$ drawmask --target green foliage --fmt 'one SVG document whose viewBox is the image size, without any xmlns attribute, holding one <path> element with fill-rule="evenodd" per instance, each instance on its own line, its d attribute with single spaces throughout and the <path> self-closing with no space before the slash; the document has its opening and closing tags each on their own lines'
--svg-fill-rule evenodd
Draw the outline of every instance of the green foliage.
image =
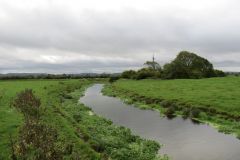
<svg viewBox="0 0 240 160">
<path fill-rule="evenodd" d="M 21 127 L 19 135 L 19 138 L 18 142 L 15 147 L 15 152 L 17 156 L 21 159 L 31 159 L 29 158 L 36 160 L 53 160 L 62 159 L 63 153 L 57 148 L 56 144 L 58 135 L 56 130 L 54 128 L 47 125 L 41 122 L 30 122 L 32 123 L 27 122 Z"/>
<path fill-rule="evenodd" d="M 112 83 L 118 80 L 120 77 L 116 76 L 113 76 L 109 78 L 109 82 Z"/>
<path fill-rule="evenodd" d="M 172 62 L 165 65 L 164 66 L 163 74 L 163 78 L 167 79 L 186 78 L 196 78 L 213 77 L 215 76 L 215 72 L 214 71 L 213 66 L 208 60 L 197 55 L 193 53 L 191 53 L 187 51 L 181 51 L 177 56 Z"/>
<path fill-rule="evenodd" d="M 137 71 L 137 72 L 132 70 L 124 71 L 121 76 L 122 78 L 131 79 L 141 79 L 152 78 L 173 79 L 197 79 L 201 78 L 218 77 L 224 77 L 225 73 L 222 71 L 213 69 L 213 65 L 206 59 L 199 56 L 194 53 L 191 53 L 187 51 L 181 51 L 177 56 L 171 63 L 168 63 L 164 65 L 163 70 L 161 67 L 158 63 L 153 60 L 154 61 L 148 61 L 143 64 L 148 67 L 144 68 L 143 68 Z"/>
<path fill-rule="evenodd" d="M 133 70 L 129 70 L 125 71 L 121 74 L 121 78 L 130 79 L 135 79 L 139 80 L 149 78 L 160 78 L 162 70 L 160 65 L 157 62 L 153 61 L 147 61 L 143 64 L 148 67 L 145 67 L 136 71 Z"/>
<path fill-rule="evenodd" d="M 184 108 L 182 112 L 183 118 L 185 119 L 189 117 L 190 117 L 191 111 L 189 108 Z"/>
<path fill-rule="evenodd" d="M 159 78 L 160 76 L 160 71 L 156 70 L 152 69 L 154 68 L 149 67 L 148 68 L 144 68 L 140 69 L 137 71 L 129 70 L 125 71 L 121 74 L 121 78 L 130 79 L 135 79 L 139 80 L 149 78 Z"/>
<path fill-rule="evenodd" d="M 168 117 L 170 117 L 174 116 L 175 110 L 175 108 L 173 107 L 169 107 L 165 112 L 164 114 Z"/>
<path fill-rule="evenodd" d="M 200 114 L 201 111 L 199 109 L 195 108 L 194 107 L 191 111 L 191 114 L 192 118 L 198 118 Z"/>
<path fill-rule="evenodd" d="M 137 80 L 149 78 L 153 78 L 156 77 L 157 78 L 158 77 L 160 73 L 151 68 L 143 68 L 139 70 L 138 69 L 137 74 L 135 78 L 137 79 Z"/>
<path fill-rule="evenodd" d="M 118 127 L 112 124 L 112 122 L 105 119 L 96 115 L 92 114 L 92 111 L 81 104 L 74 103 L 77 101 L 81 91 L 77 90 L 71 94 L 75 98 L 72 100 L 66 100 L 62 108 L 64 112 L 69 119 L 73 118 L 73 122 L 76 122 L 79 129 L 78 133 L 80 132 L 81 135 L 87 135 L 87 141 L 95 151 L 102 153 L 102 155 L 108 155 L 111 159 L 120 160 L 124 159 L 125 160 L 130 160 L 134 159 L 135 160 L 158 159 L 156 155 L 160 146 L 155 142 L 147 140 L 144 140 L 137 136 L 132 135 L 131 131 L 123 127 Z M 82 117 L 79 119 L 77 118 Z"/>
<path fill-rule="evenodd" d="M 143 64 L 147 66 L 147 68 L 149 68 L 155 71 L 161 72 L 161 70 L 162 70 L 160 65 L 158 65 L 160 64 L 154 61 L 147 61 Z"/>
<path fill-rule="evenodd" d="M 226 75 L 223 71 L 219 70 L 214 70 L 216 78 L 217 77 L 225 77 Z"/>
<path fill-rule="evenodd" d="M 30 89 L 25 89 L 25 90 L 19 93 L 18 93 L 17 97 L 14 101 L 12 105 L 21 112 L 24 116 L 25 120 L 38 119 L 39 119 L 40 114 L 39 111 L 41 103 L 39 98 L 38 98 L 34 95 L 32 90 Z"/>
<path fill-rule="evenodd" d="M 19 93 L 13 103 L 13 106 L 19 110 L 24 116 L 25 120 L 24 125 L 20 129 L 18 142 L 14 148 L 12 155 L 15 155 L 21 159 L 29 159 L 29 158 L 37 160 L 46 160 L 51 159 L 53 160 L 62 159 L 62 154 L 55 146 L 57 139 L 57 131 L 51 127 L 48 126 L 44 123 L 40 121 L 40 103 L 41 105 L 40 99 L 36 97 L 31 89 L 26 89 Z"/>
<path fill-rule="evenodd" d="M 125 71 L 121 74 L 122 79 L 123 78 L 128 79 L 134 79 L 135 78 L 137 73 L 135 72 L 137 71 L 131 70 L 127 70 Z"/>
</svg>

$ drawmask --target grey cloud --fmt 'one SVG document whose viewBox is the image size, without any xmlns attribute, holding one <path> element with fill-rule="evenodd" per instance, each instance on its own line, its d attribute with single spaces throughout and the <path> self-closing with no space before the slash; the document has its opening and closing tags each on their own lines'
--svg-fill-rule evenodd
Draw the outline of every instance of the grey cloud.
<svg viewBox="0 0 240 160">
<path fill-rule="evenodd" d="M 0 49 L 0 68 L 0 72 L 25 70 L 29 71 L 64 72 L 100 71 L 100 70 L 119 71 L 130 67 L 137 68 L 148 58 L 150 59 L 154 52 L 158 59 L 162 64 L 174 58 L 177 53 L 182 50 L 190 50 L 208 58 L 218 67 L 230 66 L 226 62 L 230 61 L 235 57 L 240 57 L 240 46 L 238 43 L 240 40 L 240 32 L 238 31 L 240 26 L 240 10 L 234 7 L 240 4 L 238 1 L 232 1 L 224 8 L 218 9 L 204 13 L 195 11 L 171 11 L 167 12 L 159 10 L 147 11 L 131 8 L 118 11 L 99 11 L 92 9 L 83 9 L 76 14 L 66 9 L 54 7 L 44 8 L 39 8 L 32 10 L 26 10 L 14 8 L 10 6 L 5 6 L 3 11 L 8 17 L 4 19 L 0 19 L 0 46 L 3 50 Z M 41 55 L 56 55 L 50 52 L 52 49 L 58 51 L 56 54 L 63 56 L 67 55 L 73 52 L 77 55 L 86 55 L 92 57 L 112 57 L 103 62 L 99 60 L 84 62 L 80 60 L 73 61 L 66 63 L 58 63 L 52 64 L 48 62 L 44 63 L 35 61 L 34 57 Z M 35 51 L 22 57 L 19 51 L 23 49 Z M 113 57 L 120 57 L 133 60 L 132 61 L 120 62 Z M 234 65 L 239 66 L 240 59 Z"/>
</svg>

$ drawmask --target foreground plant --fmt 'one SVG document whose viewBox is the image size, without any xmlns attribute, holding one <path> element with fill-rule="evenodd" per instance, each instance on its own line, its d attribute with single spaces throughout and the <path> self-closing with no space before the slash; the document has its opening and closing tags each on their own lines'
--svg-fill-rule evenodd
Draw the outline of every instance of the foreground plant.
<svg viewBox="0 0 240 160">
<path fill-rule="evenodd" d="M 18 110 L 24 115 L 24 123 L 19 132 L 19 137 L 17 143 L 14 144 L 12 157 L 17 157 L 21 159 L 47 160 L 55 160 L 62 159 L 61 151 L 58 150 L 55 142 L 57 141 L 58 135 L 56 131 L 53 127 L 47 125 L 41 121 L 41 114 L 40 109 L 41 103 L 40 99 L 36 97 L 31 89 L 26 89 L 18 94 L 16 98 L 13 103 L 13 106 Z"/>
</svg>

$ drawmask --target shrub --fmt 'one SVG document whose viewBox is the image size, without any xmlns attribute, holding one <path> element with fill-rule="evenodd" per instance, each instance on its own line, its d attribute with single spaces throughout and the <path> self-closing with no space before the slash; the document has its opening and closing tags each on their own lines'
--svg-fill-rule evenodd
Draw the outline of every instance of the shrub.
<svg viewBox="0 0 240 160">
<path fill-rule="evenodd" d="M 182 113 L 183 115 L 184 120 L 185 119 L 189 117 L 190 115 L 190 109 L 188 108 L 184 108 Z"/>
<path fill-rule="evenodd" d="M 103 152 L 105 149 L 105 145 L 103 141 L 99 140 L 89 140 L 89 143 L 94 150 L 98 152 Z"/>
<path fill-rule="evenodd" d="M 71 154 L 73 151 L 74 145 L 72 143 L 68 143 L 70 144 L 67 144 L 65 148 L 65 152 L 63 153 L 67 154 Z"/>
<path fill-rule="evenodd" d="M 216 78 L 217 77 L 225 77 L 226 75 L 223 71 L 219 70 L 214 70 Z"/>
<path fill-rule="evenodd" d="M 21 129 L 20 128 L 19 141 L 15 148 L 17 154 L 20 158 L 24 159 L 29 157 L 30 155 L 33 159 L 37 160 L 48 159 L 56 160 L 62 158 L 61 152 L 59 151 L 55 145 L 55 143 L 57 140 L 57 134 L 56 130 L 51 127 L 46 125 L 43 123 L 25 123 Z"/>
<path fill-rule="evenodd" d="M 122 78 L 130 79 L 134 79 L 132 78 L 136 77 L 136 71 L 132 70 L 126 70 L 128 71 L 124 71 L 121 75 Z"/>
<path fill-rule="evenodd" d="M 109 82 L 112 83 L 118 80 L 120 77 L 114 76 L 112 77 L 110 77 Z"/>
<path fill-rule="evenodd" d="M 38 98 L 34 95 L 32 90 L 30 89 L 25 89 L 24 91 L 20 92 L 17 96 L 17 97 L 13 102 L 13 106 L 21 112 L 27 120 L 32 118 L 37 119 L 39 118 L 39 111 L 41 103 L 39 98 Z"/>
<path fill-rule="evenodd" d="M 240 141 L 240 132 L 237 133 L 237 137 Z"/>
<path fill-rule="evenodd" d="M 201 111 L 199 109 L 195 108 L 194 107 L 191 111 L 191 114 L 192 118 L 198 118 Z"/>
<path fill-rule="evenodd" d="M 55 145 L 58 136 L 56 131 L 54 128 L 47 125 L 40 120 L 40 107 L 41 103 L 39 98 L 36 97 L 31 89 L 26 89 L 18 94 L 16 98 L 13 102 L 13 106 L 17 109 L 24 115 L 25 121 L 22 127 L 20 128 L 18 142 L 14 146 L 14 151 L 19 159 L 29 159 L 40 160 L 44 159 L 48 160 L 49 159 L 53 160 L 62 159 L 62 153 Z"/>
<path fill-rule="evenodd" d="M 180 110 L 180 106 L 173 102 L 172 101 L 171 108 L 172 106 L 175 110 L 176 111 Z"/>
<path fill-rule="evenodd" d="M 80 122 L 82 118 L 81 116 L 82 115 L 78 113 L 78 114 L 73 115 L 73 117 L 76 122 Z"/>
<path fill-rule="evenodd" d="M 142 79 L 151 78 L 155 77 L 156 73 L 156 71 L 150 68 L 143 68 L 139 70 L 138 70 L 136 75 L 136 79 L 138 80 Z"/>
<path fill-rule="evenodd" d="M 160 101 L 160 105 L 165 108 L 167 108 L 171 106 L 172 104 L 170 101 L 164 100 L 161 102 Z"/>
<path fill-rule="evenodd" d="M 165 115 L 169 117 L 173 116 L 175 112 L 175 108 L 174 107 L 170 107 L 165 111 Z"/>
<path fill-rule="evenodd" d="M 63 96 L 62 94 L 63 98 L 68 99 L 73 99 L 73 97 L 71 95 L 67 94 L 63 94 Z"/>
</svg>

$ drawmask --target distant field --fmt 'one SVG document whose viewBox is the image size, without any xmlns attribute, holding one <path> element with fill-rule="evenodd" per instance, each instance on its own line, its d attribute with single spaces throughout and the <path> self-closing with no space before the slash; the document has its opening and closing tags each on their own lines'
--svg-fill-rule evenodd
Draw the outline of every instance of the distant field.
<svg viewBox="0 0 240 160">
<path fill-rule="evenodd" d="M 240 115 L 240 78 L 236 77 L 227 77 L 223 78 L 217 78 L 201 79 L 191 80 L 187 79 L 177 80 L 138 80 L 140 81 L 132 80 L 120 80 L 112 85 L 118 89 L 120 89 L 142 95 L 146 97 L 155 98 L 160 98 L 168 100 L 175 100 L 195 105 L 204 106 L 208 106 L 217 109 L 217 110 L 227 112 L 236 115 Z"/>
</svg>

